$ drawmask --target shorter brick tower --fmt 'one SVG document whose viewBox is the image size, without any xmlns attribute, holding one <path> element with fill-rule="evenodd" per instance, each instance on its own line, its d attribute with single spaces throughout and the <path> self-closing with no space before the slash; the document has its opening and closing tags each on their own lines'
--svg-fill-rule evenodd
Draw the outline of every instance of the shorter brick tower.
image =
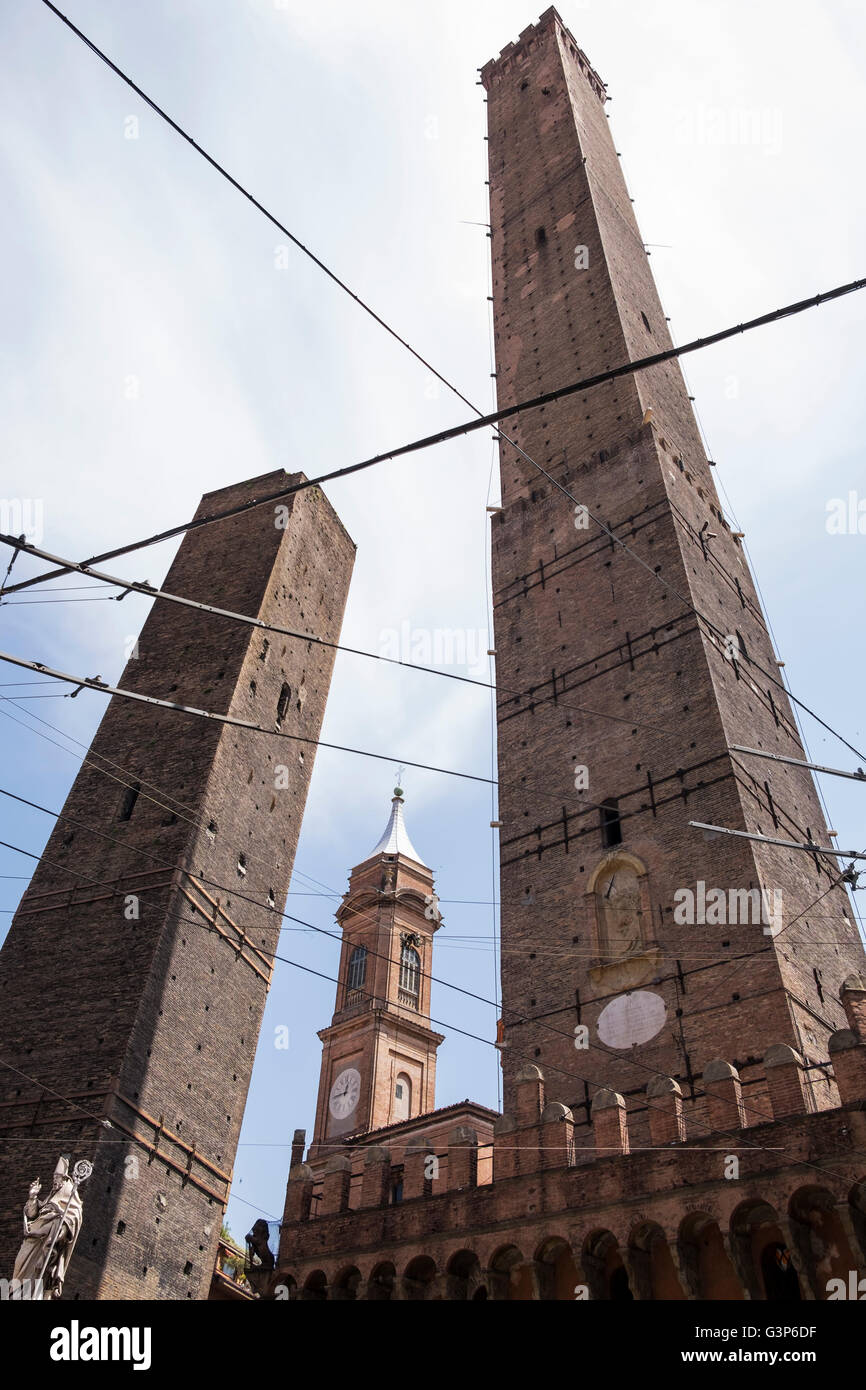
<svg viewBox="0 0 866 1390">
<path fill-rule="evenodd" d="M 311 1160 L 341 1148 L 345 1138 L 412 1118 L 434 1108 L 436 1052 L 443 1038 L 430 1027 L 430 977 L 433 937 L 440 923 L 432 875 L 409 840 L 404 819 L 402 789 L 395 788 L 389 821 L 375 849 L 350 873 L 349 888 L 336 915 L 343 937 L 336 1005 L 331 1025 L 319 1033 L 324 1046 Z"/>
<path fill-rule="evenodd" d="M 84 1221 L 64 1289 L 64 1298 L 194 1299 L 207 1297 L 266 996 L 335 654 L 354 556 L 354 545 L 318 487 L 290 494 L 279 507 L 255 503 L 302 480 L 281 470 L 205 495 L 196 517 L 211 523 L 187 532 L 165 582 L 165 590 L 296 632 L 296 638 L 165 601 L 155 602 L 119 686 L 177 704 L 175 710 L 113 696 L 13 921 L 0 960 L 0 1275 L 9 1275 L 21 1238 L 21 1210 L 34 1177 L 46 1178 L 60 1153 L 93 1160 L 93 1173 L 84 1190 Z M 182 713 L 182 705 L 238 717 L 256 727 L 247 729 Z M 236 516 L 209 520 L 239 506 Z"/>
</svg>

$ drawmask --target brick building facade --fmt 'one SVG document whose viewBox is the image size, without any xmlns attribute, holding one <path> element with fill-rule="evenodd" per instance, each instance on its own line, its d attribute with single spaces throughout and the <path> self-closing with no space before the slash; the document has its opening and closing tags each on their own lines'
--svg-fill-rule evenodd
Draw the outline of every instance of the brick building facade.
<svg viewBox="0 0 866 1390">
<path fill-rule="evenodd" d="M 34 1176 L 46 1181 L 60 1151 L 91 1159 L 95 1167 L 84 1191 L 84 1220 L 63 1298 L 206 1298 L 209 1289 L 256 1045 L 315 752 L 311 743 L 281 739 L 114 696 L 111 700 L 0 952 L 0 1136 L 0 1269 L 9 1273 L 21 1238 L 21 1211 Z M 281 510 L 267 504 L 186 533 L 165 582 L 166 590 L 336 643 L 339 636 L 355 548 L 322 492 L 309 488 L 287 498 Z M 334 659 L 333 649 L 164 602 L 154 604 L 119 685 L 133 691 L 247 719 L 265 729 L 313 741 L 319 735 Z M 205 495 L 196 516 L 203 518 L 290 486 L 302 477 L 279 471 Z"/>
<path fill-rule="evenodd" d="M 826 847 L 831 841 L 809 771 L 730 751 L 734 744 L 805 759 L 742 544 L 725 520 L 678 365 L 673 361 L 521 415 L 510 437 L 627 547 L 619 546 L 511 446 L 501 445 L 502 512 L 493 523 L 493 582 L 498 684 L 526 695 L 499 697 L 503 1007 L 507 1107 L 514 1075 L 527 1060 L 540 1062 L 563 1100 L 586 1114 L 595 1085 L 612 1085 L 628 1099 L 634 1133 L 645 1133 L 641 1098 L 651 1071 L 683 1077 L 686 1106 L 700 1111 L 703 1067 L 737 1041 L 736 1060 L 747 1096 L 768 1108 L 762 1057 L 770 1044 L 791 1044 L 812 1065 L 826 1059 L 829 1035 L 845 1024 L 838 993 L 845 976 L 862 968 L 862 947 L 835 860 L 732 837 L 712 838 L 688 826 L 691 820 Z M 489 148 L 497 382 L 502 407 L 673 346 L 607 121 L 605 87 L 552 9 L 481 72 L 489 98 Z M 765 920 L 678 925 L 675 894 L 701 884 L 726 894 L 764 890 L 764 903 L 781 903 L 781 933 Z M 574 1064 L 573 1023 L 587 1025 L 595 1045 Z M 816 1068 L 811 1074 L 816 1107 L 834 1100 Z M 566 1084 L 576 1069 L 586 1080 Z"/>
<path fill-rule="evenodd" d="M 828 1278 L 864 1267 L 866 1043 L 866 959 L 810 771 L 736 751 L 735 746 L 806 759 L 741 541 L 725 519 L 679 367 L 672 361 L 520 414 L 500 447 L 503 510 L 493 518 L 493 593 L 497 666 L 502 928 L 502 1051 L 506 1105 L 491 1138 L 470 1123 L 453 1124 L 444 1146 L 425 1133 L 409 1145 L 401 1124 L 373 1142 L 353 1135 L 321 1173 L 320 1121 L 308 1164 L 297 1135 L 276 1271 L 268 1287 L 280 1297 L 573 1297 L 577 1285 L 592 1298 L 826 1298 Z M 497 392 L 503 407 L 673 346 L 607 122 L 605 87 L 553 8 L 480 71 L 487 97 Z M 817 846 L 814 851 L 781 848 L 747 835 Z M 479 1155 L 492 1155 L 492 1181 L 479 1180 Z M 689 823 L 722 826 L 743 836 L 708 834 Z M 426 1177 L 431 1157 L 439 1170 L 437 1192 Z"/>
<path fill-rule="evenodd" d="M 830 1057 L 842 1104 L 827 1111 L 808 1110 L 803 1060 L 787 1045 L 775 1045 L 764 1057 L 770 1118 L 747 1113 L 736 1067 L 718 1059 L 705 1071 L 706 1125 L 685 1121 L 682 1090 L 675 1079 L 656 1077 L 645 1090 L 651 1145 L 632 1153 L 625 1100 L 609 1089 L 596 1091 L 590 1124 L 582 1124 L 565 1104 L 550 1099 L 541 1070 L 529 1063 L 515 1075 L 513 1111 L 496 1120 L 492 1144 L 493 1181 L 479 1183 L 476 1170 L 482 1142 L 470 1126 L 454 1126 L 442 1148 L 431 1138 L 405 1148 L 399 1169 L 383 1142 L 369 1148 L 356 1207 L 336 1163 L 325 1181 L 323 1201 L 313 1213 L 314 1173 L 299 1159 L 304 1137 L 297 1135 L 276 1267 L 259 1291 L 275 1299 L 464 1300 L 822 1300 L 866 1293 L 866 984 L 860 978 L 844 994 L 854 1028 L 839 1030 L 830 1041 Z M 442 1188 L 433 1194 L 424 1187 L 430 1159 L 437 1156 Z M 390 1182 L 400 1172 L 401 1200 L 394 1202 Z"/>
</svg>

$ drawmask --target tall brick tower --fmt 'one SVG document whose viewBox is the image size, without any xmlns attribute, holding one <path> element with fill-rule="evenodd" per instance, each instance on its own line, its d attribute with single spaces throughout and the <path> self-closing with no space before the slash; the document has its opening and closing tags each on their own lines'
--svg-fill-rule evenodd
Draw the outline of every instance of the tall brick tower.
<svg viewBox="0 0 866 1390">
<path fill-rule="evenodd" d="M 69 1298 L 206 1298 L 315 750 L 313 746 L 113 697 L 0 952 L 0 1265 L 3 1276 L 10 1275 L 29 1183 L 40 1174 L 45 1192 L 58 1153 L 95 1163 L 84 1196 L 84 1221 L 63 1295 Z M 267 504 L 187 534 L 167 577 L 165 589 L 330 641 L 338 640 L 354 556 L 353 544 L 318 488 L 293 494 L 281 510 Z M 119 684 L 143 693 L 248 719 L 268 730 L 315 741 L 319 734 L 334 661 L 333 649 L 158 601 Z M 205 495 L 197 516 L 207 516 L 288 486 L 302 477 L 280 471 Z"/>
<path fill-rule="evenodd" d="M 833 1099 L 820 1066 L 830 1033 L 846 1024 L 838 993 L 845 976 L 863 969 L 863 953 L 835 859 L 690 829 L 694 820 L 797 842 L 831 843 L 811 775 L 803 769 L 730 751 L 734 744 L 805 757 L 740 538 L 725 521 L 679 367 L 672 362 L 519 416 L 511 436 L 631 549 L 627 554 L 512 447 L 501 445 L 502 511 L 493 525 L 493 578 L 498 681 L 511 692 L 498 702 L 501 840 L 503 1050 L 508 1110 L 518 1069 L 537 1059 L 551 1088 L 584 1120 L 591 1095 L 602 1084 L 624 1094 L 633 1113 L 632 1134 L 641 1137 L 645 1089 L 654 1072 L 679 1078 L 687 1103 L 702 1114 L 703 1070 L 716 1058 L 736 1060 L 747 1105 L 770 1116 L 761 1057 L 770 1043 L 787 1042 L 806 1057 L 811 1107 L 820 1109 Z M 481 71 L 488 97 L 494 317 L 499 405 L 504 406 L 672 346 L 605 113 L 605 87 L 553 8 Z M 588 1051 L 573 1046 L 575 1025 L 587 1027 Z M 698 920 L 690 925 L 683 916 L 691 892 Z M 700 902 L 713 888 L 715 908 L 702 915 Z"/>
<path fill-rule="evenodd" d="M 425 1114 L 434 1107 L 436 1052 L 444 1037 L 430 1027 L 430 981 L 433 939 L 440 923 L 432 876 L 409 839 L 404 819 L 402 790 L 397 787 L 385 831 L 371 854 L 351 872 L 348 891 L 337 913 L 343 936 L 336 1005 L 331 1025 L 320 1032 L 323 1054 L 315 1127 L 309 1158 L 313 1160 L 339 1150 L 340 1141 Z"/>
</svg>

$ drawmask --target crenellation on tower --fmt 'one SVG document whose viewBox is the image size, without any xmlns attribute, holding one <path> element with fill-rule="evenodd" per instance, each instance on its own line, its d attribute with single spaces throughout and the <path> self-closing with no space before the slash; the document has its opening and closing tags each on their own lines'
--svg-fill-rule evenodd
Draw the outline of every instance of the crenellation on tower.
<svg viewBox="0 0 866 1390">
<path fill-rule="evenodd" d="M 705 1080 L 711 1103 L 705 1120 L 685 1117 L 681 1086 L 660 1073 L 642 1089 L 643 1106 L 650 1115 L 651 1147 L 635 1146 L 626 1098 L 609 1088 L 598 1089 L 587 1117 L 579 1119 L 566 1104 L 548 1097 L 558 1089 L 535 1064 L 523 1064 L 516 1078 L 514 1108 L 496 1119 L 491 1135 L 492 1177 L 477 1174 L 478 1135 L 471 1125 L 455 1125 L 438 1142 L 448 1172 L 433 1190 L 413 1181 L 395 1203 L 386 1172 L 414 1173 L 433 1152 L 429 1137 L 410 1140 L 398 1169 L 385 1131 L 359 1171 L 344 1154 L 325 1162 L 323 1174 L 298 1161 L 291 1171 L 276 1267 L 260 1287 L 265 1297 L 284 1299 L 469 1299 L 542 1300 L 824 1299 L 832 1282 L 866 1268 L 866 1192 L 861 1149 L 866 1046 L 848 1029 L 831 1039 L 830 1053 L 843 1095 L 832 1115 L 817 1114 L 808 1105 L 801 1058 L 786 1045 L 771 1045 L 764 1060 L 773 1108 L 767 1116 L 751 1110 L 736 1066 L 719 1057 L 708 1066 Z M 748 1166 L 748 1186 L 730 1180 L 733 1159 Z M 686 1187 L 694 1200 L 682 1203 Z"/>
</svg>

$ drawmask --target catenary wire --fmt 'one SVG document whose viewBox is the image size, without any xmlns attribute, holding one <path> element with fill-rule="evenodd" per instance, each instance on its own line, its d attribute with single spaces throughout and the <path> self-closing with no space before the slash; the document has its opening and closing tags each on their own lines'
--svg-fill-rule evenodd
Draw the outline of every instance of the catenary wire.
<svg viewBox="0 0 866 1390">
<path fill-rule="evenodd" d="M 500 1006 L 497 1002 L 454 983 L 440 978 L 427 971 L 422 971 L 421 976 L 436 984 L 452 990 L 498 1010 Z M 195 875 L 185 868 L 181 869 L 194 883 L 197 879 L 209 886 L 218 888 L 230 895 L 251 903 L 260 908 L 270 909 L 270 905 L 261 902 L 235 890 L 222 883 L 210 879 L 202 875 Z M 305 920 L 288 913 L 283 912 L 282 918 L 295 922 L 321 935 L 326 936 L 341 943 L 344 939 L 344 935 L 315 925 Z M 517 1024 L 540 1024 L 543 1029 L 573 1041 L 572 1035 L 545 1023 L 537 1017 L 522 1015 L 516 1010 L 508 1009 L 507 1012 L 515 1014 Z M 831 891 L 835 884 L 823 892 L 816 900 L 805 908 L 795 917 L 778 933 L 774 939 L 778 939 L 782 934 L 808 913 L 811 907 L 819 902 Z M 25 803 L 57 820 L 70 820 L 70 823 L 81 825 L 81 822 L 73 822 L 62 814 L 41 806 L 36 803 L 27 801 Z M 652 1067 L 633 1058 L 628 1058 L 628 1062 L 646 1072 L 658 1077 L 665 1076 L 657 1069 Z M 398 963 L 397 959 L 376 950 L 368 946 L 368 954 L 381 958 L 392 964 Z M 616 1057 L 615 1051 L 595 1042 L 596 1049 L 611 1057 Z M 372 920 L 372 914 L 367 910 L 359 910 L 354 908 L 350 910 L 357 916 Z M 132 846 L 133 853 L 143 854 L 150 859 L 156 859 L 156 856 Z M 178 866 L 167 860 L 163 860 L 165 867 L 175 870 Z M 12 795 L 15 800 L 24 801 L 25 799 L 11 793 L 4 792 L 3 794 Z M 751 952 L 745 959 L 753 959 L 755 955 L 762 952 Z M 699 996 L 698 1000 L 693 1003 L 692 1008 L 696 1006 L 704 996 Z M 65 866 L 53 865 L 63 871 Z M 103 834 L 102 838 L 111 839 L 114 838 Z M 752 1108 L 756 1115 L 764 1112 L 757 1111 Z M 264 955 L 269 956 L 270 952 L 264 951 Z M 241 928 L 246 936 L 246 928 Z M 18 848 L 14 846 L 6 846 L 13 849 Z M 720 960 L 720 964 L 729 963 Z M 766 1119 L 773 1119 L 768 1114 Z M 842 874 L 837 881 L 841 882 Z M 18 851 L 24 853 L 30 853 L 26 851 Z"/>
<path fill-rule="evenodd" d="M 486 417 L 463 393 L 378 314 L 318 257 L 307 247 L 212 156 L 198 144 L 180 124 L 174 120 L 150 97 L 50 0 L 42 0 L 46 7 L 155 112 L 165 122 L 200 154 L 213 168 L 245 197 L 305 255 L 342 290 L 347 294 L 390 335 L 479 417 L 471 428 L 478 428 L 485 424 L 494 424 L 519 412 L 589 387 L 681 356 L 751 329 L 793 314 L 866 286 L 866 280 L 855 281 L 807 300 L 788 305 L 761 317 L 684 345 L 672 348 L 633 363 L 628 363 L 584 382 L 573 384 L 556 392 L 537 397 L 520 405 L 508 407 Z M 769 672 L 762 673 L 773 681 L 814 718 L 860 756 L 865 756 L 795 697 L 787 687 Z M 574 501 L 569 492 L 565 489 L 519 445 L 502 432 L 497 430 L 500 437 L 517 450 L 540 472 Z M 665 582 L 598 519 L 589 513 L 593 521 L 640 563 L 660 582 Z M 356 471 L 361 466 L 370 466 L 372 460 L 363 465 L 356 465 L 316 480 L 309 480 L 297 487 L 308 486 L 335 476 L 343 476 L 346 471 Z M 695 605 L 671 588 L 678 598 L 700 617 Z M 438 436 L 439 442 L 453 435 L 448 431 Z M 383 461 L 384 457 L 398 457 L 398 451 L 374 460 Z M 26 583 L 34 583 L 51 576 L 42 576 Z M 710 620 L 704 617 L 703 621 L 712 626 Z M 166 539 L 169 533 L 162 533 L 162 539 Z M 128 553 L 124 550 L 110 554 Z M 106 559 L 107 554 L 97 558 Z"/>
</svg>

